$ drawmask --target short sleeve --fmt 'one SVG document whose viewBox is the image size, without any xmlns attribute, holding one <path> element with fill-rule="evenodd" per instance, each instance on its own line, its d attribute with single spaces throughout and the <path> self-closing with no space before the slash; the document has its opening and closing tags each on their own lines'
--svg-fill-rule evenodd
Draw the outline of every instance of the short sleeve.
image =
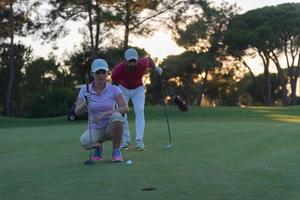
<svg viewBox="0 0 300 200">
<path fill-rule="evenodd" d="M 122 93 L 120 89 L 118 86 L 112 85 L 113 95 L 115 99 L 119 94 L 123 94 Z"/>
<path fill-rule="evenodd" d="M 78 95 L 79 98 L 84 98 L 84 96 L 86 92 L 86 87 L 83 85 L 82 85 Z"/>
<path fill-rule="evenodd" d="M 152 63 L 149 57 L 146 57 L 139 59 L 139 64 L 138 62 L 139 66 L 143 67 L 143 69 L 152 68 L 152 64 L 150 63 Z"/>
<path fill-rule="evenodd" d="M 111 78 L 114 83 L 119 83 L 120 79 L 121 70 L 122 66 L 122 64 L 117 64 L 119 65 L 116 65 L 112 71 L 112 73 Z"/>
</svg>

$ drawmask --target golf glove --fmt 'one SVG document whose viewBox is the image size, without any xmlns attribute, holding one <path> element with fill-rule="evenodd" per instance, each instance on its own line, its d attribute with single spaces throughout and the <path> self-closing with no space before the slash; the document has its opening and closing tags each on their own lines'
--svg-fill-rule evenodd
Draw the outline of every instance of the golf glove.
<svg viewBox="0 0 300 200">
<path fill-rule="evenodd" d="M 163 71 L 161 67 L 156 67 L 154 71 L 159 75 L 161 75 Z"/>
<path fill-rule="evenodd" d="M 91 96 L 89 92 L 87 92 L 84 96 L 85 101 L 88 105 L 89 104 L 91 100 Z"/>
</svg>

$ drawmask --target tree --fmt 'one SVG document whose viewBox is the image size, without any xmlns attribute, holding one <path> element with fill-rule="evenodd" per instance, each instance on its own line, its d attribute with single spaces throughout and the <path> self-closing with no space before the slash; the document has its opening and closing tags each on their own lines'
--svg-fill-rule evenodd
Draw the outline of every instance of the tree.
<svg viewBox="0 0 300 200">
<path fill-rule="evenodd" d="M 88 47 L 84 45 L 83 45 L 78 49 L 77 49 L 69 55 L 69 56 L 65 61 L 65 66 L 69 67 L 70 75 L 72 78 L 72 83 L 75 85 L 79 85 L 85 83 L 85 75 L 86 73 L 90 74 L 91 69 L 90 68 L 92 61 L 90 56 L 90 52 Z M 103 49 L 104 50 L 99 53 L 99 56 L 107 61 L 109 65 L 110 69 L 111 69 L 122 60 L 124 59 L 124 53 L 122 49 L 118 48 L 115 48 L 111 47 L 113 48 L 109 48 Z M 144 49 L 137 48 L 139 47 L 134 47 L 138 52 L 140 56 L 144 56 L 148 54 L 147 53 Z"/>
<path fill-rule="evenodd" d="M 171 25 L 173 31 L 173 35 L 178 45 L 179 45 L 190 51 L 197 53 L 200 61 L 194 67 L 202 70 L 198 70 L 205 74 L 202 80 L 202 83 L 199 88 L 199 94 L 198 105 L 200 105 L 207 83 L 207 78 L 210 70 L 211 70 L 215 67 L 221 66 L 222 59 L 224 58 L 222 47 L 223 33 L 225 31 L 229 21 L 235 14 L 238 9 L 235 5 L 231 5 L 224 3 L 219 7 L 213 8 L 207 1 L 188 1 L 180 8 L 178 13 L 173 16 Z M 192 12 L 192 16 L 186 15 L 181 15 L 182 10 L 186 12 L 189 10 L 188 14 Z"/>
<path fill-rule="evenodd" d="M 291 106 L 296 104 L 296 90 L 297 80 L 299 76 L 300 68 L 300 3 L 292 3 L 290 4 L 282 4 L 275 7 L 271 7 L 271 10 L 267 13 L 271 20 L 270 21 L 272 29 L 275 33 L 278 38 L 278 45 L 276 49 L 271 52 L 271 58 L 278 70 L 278 75 L 283 76 L 284 73 L 282 71 L 283 65 L 280 61 L 279 57 L 283 55 L 285 59 L 286 65 L 288 72 L 289 83 L 291 87 L 290 102 Z"/>
<path fill-rule="evenodd" d="M 29 117 L 48 117 L 64 115 L 66 114 L 69 108 L 74 102 L 75 93 L 76 93 L 73 80 L 70 74 L 65 70 L 64 71 L 60 63 L 56 63 L 56 58 L 51 55 L 47 59 L 41 58 L 37 58 L 28 63 L 25 68 L 21 87 L 23 94 L 30 93 L 30 95 L 23 96 L 22 103 L 22 115 Z"/>
<path fill-rule="evenodd" d="M 24 75 L 23 71 L 24 71 L 26 66 L 32 59 L 32 51 L 30 48 L 23 45 L 19 43 L 20 44 L 14 44 L 13 48 L 14 50 L 14 58 L 13 56 L 14 64 L 14 83 L 11 92 L 11 96 L 10 101 L 11 105 L 10 116 L 20 116 L 22 112 L 21 106 L 23 98 L 22 96 L 26 97 L 27 96 L 24 92 L 22 86 L 24 83 Z M 0 94 L 3 99 L 1 97 L 1 103 L 3 110 L 3 115 L 5 115 L 6 95 L 10 77 L 10 69 L 8 64 L 10 59 L 9 55 L 10 45 L 11 44 L 5 43 L 1 45 L 0 58 L 0 65 L 5 66 L 0 69 L 0 74 L 2 74 L 0 84 Z"/>
<path fill-rule="evenodd" d="M 162 64 L 163 66 L 167 66 L 163 74 L 163 80 L 169 80 L 163 84 L 168 84 L 167 90 L 170 96 L 174 97 L 178 95 L 183 99 L 189 104 L 193 105 L 197 101 L 199 92 L 197 88 L 201 86 L 195 80 L 199 78 L 198 75 L 205 71 L 201 67 L 204 61 L 207 65 L 207 61 L 205 61 L 207 54 L 203 54 L 201 55 L 195 52 L 191 51 L 187 51 L 177 56 L 170 56 L 166 58 Z M 154 83 L 158 83 L 158 81 L 153 81 Z M 207 74 L 204 75 L 207 76 Z"/>
<path fill-rule="evenodd" d="M 271 61 L 274 63 L 278 71 L 277 76 L 280 83 L 282 101 L 283 105 L 295 104 L 296 98 L 295 94 L 296 86 L 296 82 L 299 75 L 299 51 L 299 33 L 300 16 L 299 12 L 300 4 L 282 4 L 282 5 L 267 7 L 250 11 L 242 15 L 237 16 L 231 23 L 226 34 L 226 41 L 230 54 L 241 59 L 246 53 L 250 49 L 254 50 L 261 58 L 264 64 L 264 97 L 266 105 L 270 105 L 271 93 L 271 89 L 269 73 L 268 69 Z M 286 86 L 288 81 L 287 80 L 282 69 L 283 66 L 280 61 L 280 57 L 285 57 L 287 67 L 289 74 L 289 79 L 291 86 L 291 100 L 288 99 Z"/>
<path fill-rule="evenodd" d="M 263 100 L 259 90 L 256 89 L 261 86 L 257 85 L 257 82 L 254 82 L 249 72 L 238 82 L 237 86 L 239 91 L 247 96 L 251 96 L 251 102 L 250 102 L 244 105 L 254 105 L 258 106 L 262 105 Z M 280 92 L 278 89 L 280 85 L 276 73 L 270 73 L 270 81 L 272 86 L 271 89 L 272 102 L 280 102 L 281 96 L 280 97 Z M 262 83 L 264 79 L 264 74 L 261 74 L 256 77 L 257 80 L 258 78 L 258 82 Z"/>
<path fill-rule="evenodd" d="M 120 15 L 121 24 L 124 28 L 123 49 L 125 49 L 128 47 L 129 39 L 130 34 L 141 35 L 150 35 L 153 31 L 157 29 L 155 25 L 148 23 L 151 22 L 159 16 L 171 10 L 181 3 L 183 1 L 167 0 L 144 0 L 140 1 L 128 0 L 123 0 L 119 1 L 115 1 L 114 7 Z"/>
<path fill-rule="evenodd" d="M 14 86 L 13 86 L 11 102 L 12 106 L 11 115 L 18 117 L 45 117 L 56 116 L 66 114 L 67 110 L 74 100 L 74 84 L 68 71 L 63 69 L 59 63 L 56 63 L 56 58 L 51 55 L 48 59 L 40 58 L 33 59 L 32 49 L 19 43 L 14 45 L 14 66 L 15 70 L 14 77 Z M 7 87 L 9 76 L 8 77 L 9 71 L 8 65 L 9 59 L 8 55 L 9 53 L 10 44 L 4 43 L 2 46 L 0 53 L 0 64 L 6 67 L 0 69 L 0 73 L 4 75 L 0 80 L 0 96 L 5 97 L 5 88 Z M 4 105 L 5 99 L 0 98 L 1 105 Z M 0 106 L 0 110 L 4 112 L 2 106 Z"/>
<path fill-rule="evenodd" d="M 225 42 L 227 46 L 227 52 L 231 55 L 238 59 L 243 65 L 247 67 L 254 81 L 259 88 L 261 95 L 263 99 L 263 104 L 267 106 L 272 105 L 271 88 L 270 82 L 269 71 L 270 57 L 268 53 L 268 48 L 269 40 L 272 36 L 269 28 L 263 25 L 259 25 L 259 22 L 263 20 L 263 14 L 250 11 L 248 13 L 235 17 L 230 23 L 226 32 L 225 33 Z M 263 63 L 264 69 L 264 78 L 263 84 L 257 80 L 250 67 L 244 59 L 245 56 L 253 56 L 258 55 L 261 59 Z M 252 51 L 249 50 L 250 47 Z"/>
<path fill-rule="evenodd" d="M 98 55 L 101 48 L 113 47 L 123 47 L 123 49 L 127 49 L 130 34 L 144 35 L 148 35 L 153 32 L 156 28 L 148 23 L 151 22 L 160 15 L 173 8 L 176 4 L 171 3 L 175 0 L 170 1 L 162 0 L 144 0 L 140 1 L 128 0 L 115 0 L 111 1 L 87 0 L 64 1 L 60 0 L 51 0 L 50 3 L 53 7 L 50 13 L 47 17 L 49 23 L 47 23 L 48 30 L 44 32 L 44 37 L 53 40 L 61 36 L 63 36 L 68 33 L 64 25 L 69 21 L 73 21 L 86 23 L 86 27 L 88 28 L 89 42 L 91 50 L 91 56 L 93 59 Z M 120 41 L 120 29 L 124 30 L 124 37 Z M 109 44 L 105 47 L 104 43 Z"/>
<path fill-rule="evenodd" d="M 110 39 L 112 34 L 111 29 L 120 23 L 119 18 L 116 12 L 111 12 L 110 6 L 116 1 L 111 1 L 107 0 L 103 1 L 95 0 L 71 0 L 66 1 L 62 0 L 50 0 L 49 4 L 53 7 L 50 12 L 46 17 L 48 23 L 44 24 L 45 29 L 43 34 L 43 38 L 50 40 L 55 40 L 59 37 L 64 37 L 67 33 L 66 26 L 65 26 L 67 22 L 72 21 L 86 23 L 89 44 L 91 59 L 95 59 L 98 55 L 100 48 L 100 44 L 104 43 L 105 40 L 109 40 L 109 42 L 113 42 Z"/>
<path fill-rule="evenodd" d="M 12 114 L 11 107 L 11 102 L 13 90 L 14 82 L 15 69 L 14 64 L 14 43 L 15 35 L 24 36 L 32 33 L 39 28 L 39 24 L 34 22 L 34 17 L 30 14 L 34 9 L 40 5 L 38 1 L 25 2 L 21 1 L 20 2 L 11 0 L 9 1 L 4 1 L 1 5 L 2 9 L 0 11 L 0 24 L 3 28 L 0 32 L 0 37 L 4 42 L 7 38 L 10 40 L 8 68 L 9 68 L 9 75 L 5 98 L 5 110 L 4 114 L 9 116 Z"/>
</svg>

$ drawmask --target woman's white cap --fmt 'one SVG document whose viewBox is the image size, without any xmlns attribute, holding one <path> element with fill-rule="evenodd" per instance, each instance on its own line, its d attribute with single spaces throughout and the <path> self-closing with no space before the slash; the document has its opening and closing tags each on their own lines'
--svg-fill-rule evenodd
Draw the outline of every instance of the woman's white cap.
<svg viewBox="0 0 300 200">
<path fill-rule="evenodd" d="M 109 71 L 108 64 L 104 59 L 102 59 L 98 58 L 100 59 L 95 59 L 92 64 L 91 69 L 92 72 L 94 73 L 99 70 L 102 69 L 108 71 Z"/>
</svg>

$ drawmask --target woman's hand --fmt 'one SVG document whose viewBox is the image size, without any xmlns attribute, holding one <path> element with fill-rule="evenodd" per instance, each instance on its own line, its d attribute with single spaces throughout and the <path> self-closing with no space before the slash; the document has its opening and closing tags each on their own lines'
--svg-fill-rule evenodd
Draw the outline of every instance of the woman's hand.
<svg viewBox="0 0 300 200">
<path fill-rule="evenodd" d="M 101 119 L 106 115 L 103 113 L 102 113 L 98 115 L 94 117 L 93 117 L 92 121 L 94 121 L 92 122 L 97 124 L 100 123 Z"/>
<path fill-rule="evenodd" d="M 84 98 L 79 98 L 76 103 L 75 112 L 76 115 L 79 116 L 83 114 L 86 110 L 86 104 Z"/>
</svg>

